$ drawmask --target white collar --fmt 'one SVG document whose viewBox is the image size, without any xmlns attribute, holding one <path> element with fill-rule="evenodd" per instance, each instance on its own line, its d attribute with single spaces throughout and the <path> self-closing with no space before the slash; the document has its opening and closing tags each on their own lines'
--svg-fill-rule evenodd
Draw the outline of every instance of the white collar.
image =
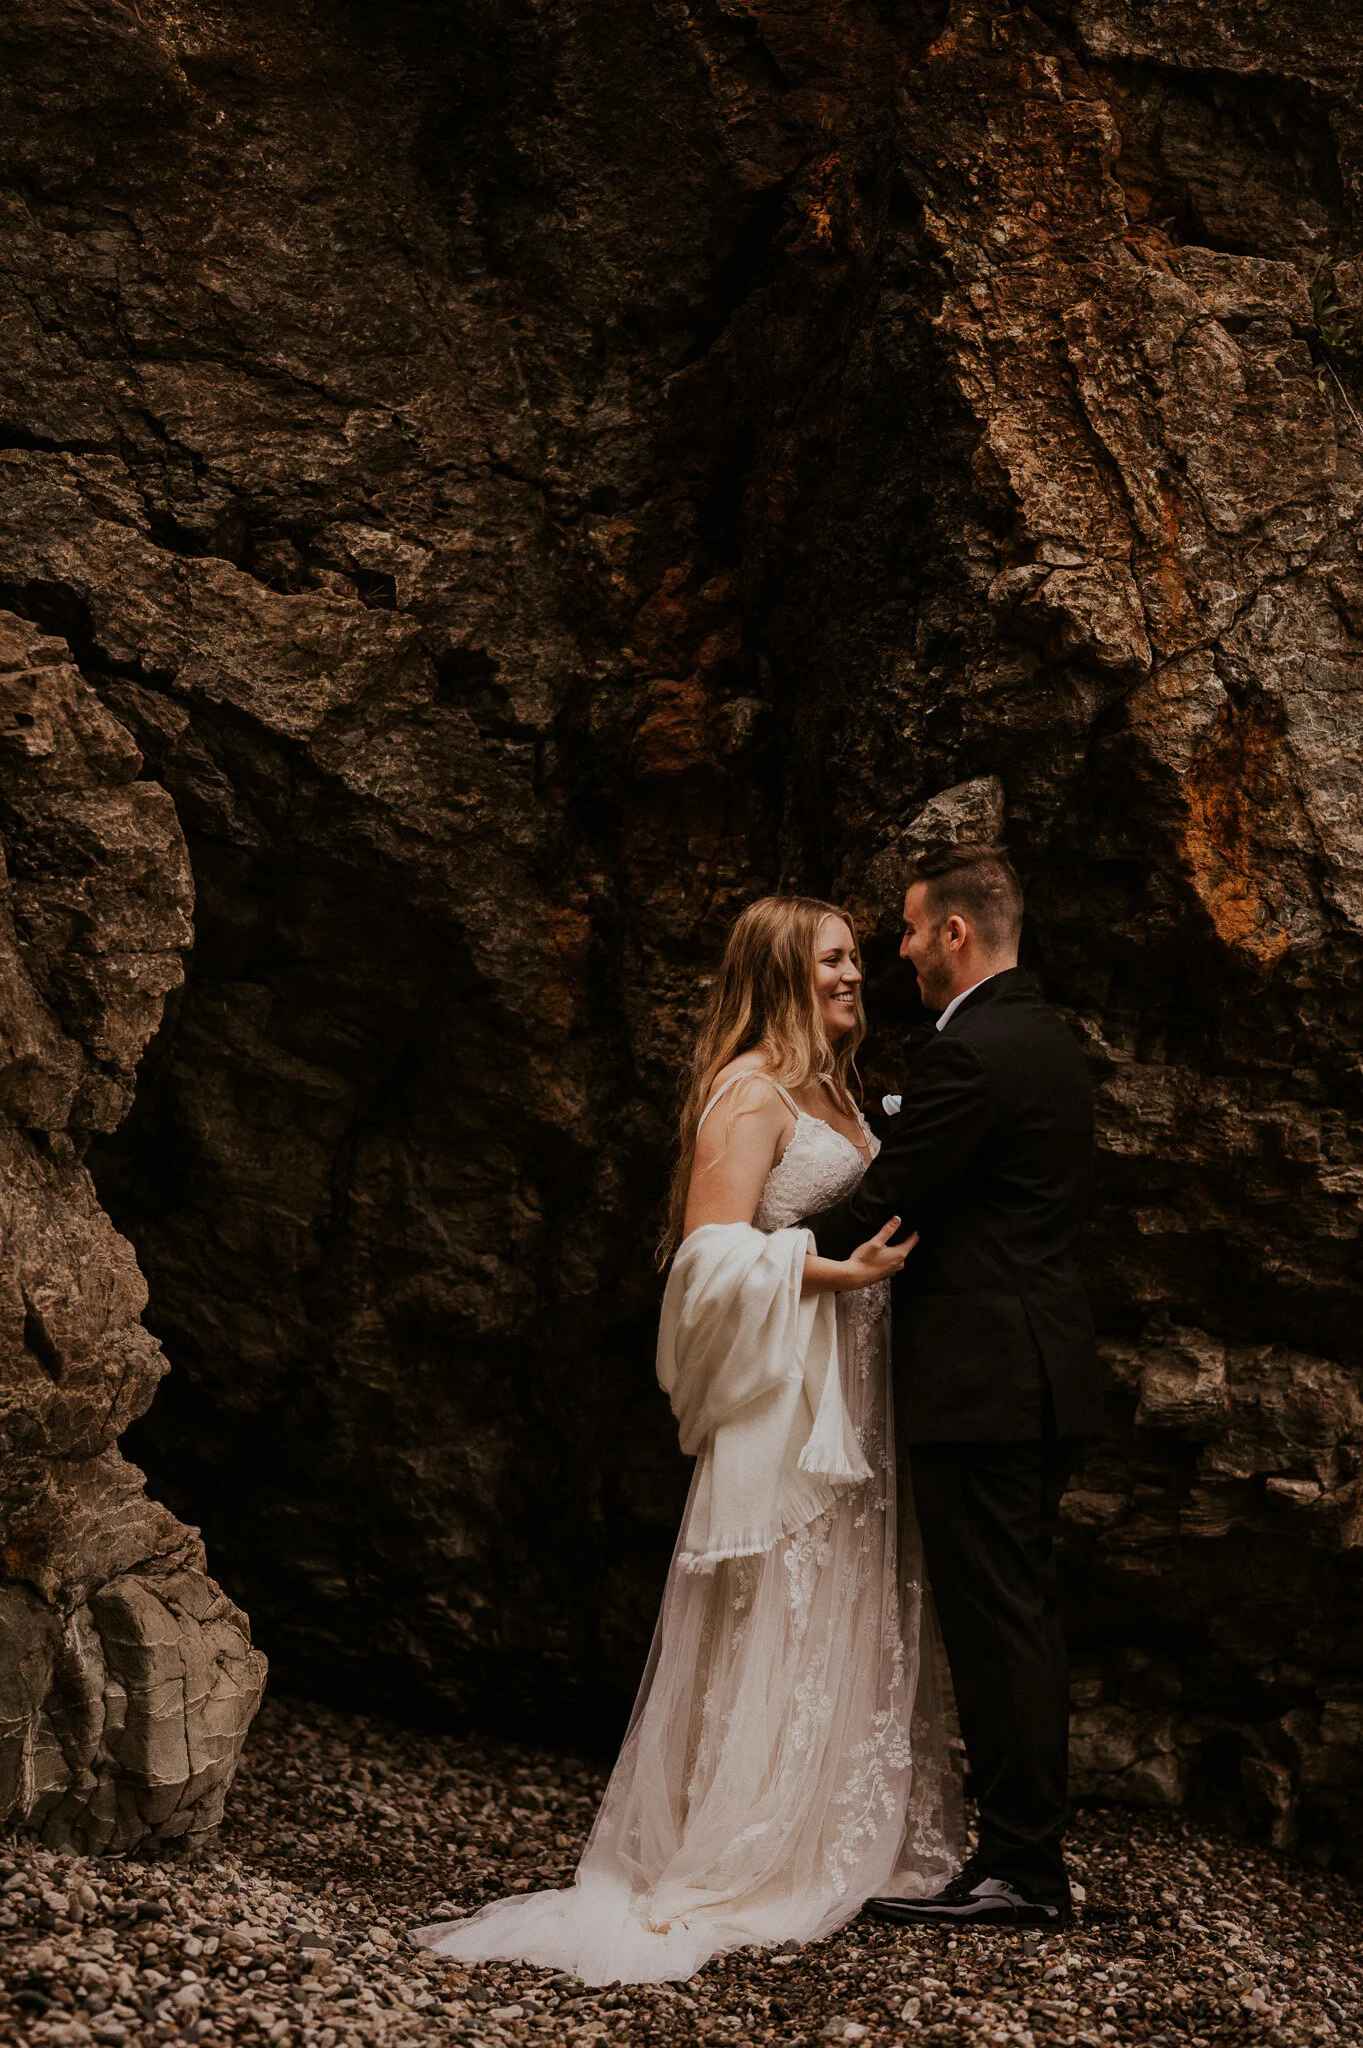
<svg viewBox="0 0 1363 2048">
<path fill-rule="evenodd" d="M 1004 970 L 996 970 L 954 997 L 937 1018 L 935 1029 L 940 1032 L 944 1028 L 960 1005 L 981 986 Z"/>
</svg>

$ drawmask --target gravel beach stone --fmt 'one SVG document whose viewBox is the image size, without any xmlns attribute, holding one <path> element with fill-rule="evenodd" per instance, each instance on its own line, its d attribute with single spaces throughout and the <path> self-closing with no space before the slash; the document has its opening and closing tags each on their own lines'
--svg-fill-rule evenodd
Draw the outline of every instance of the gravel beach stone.
<svg viewBox="0 0 1363 2048">
<path fill-rule="evenodd" d="M 508 1965 L 466 1969 L 412 1948 L 410 1926 L 470 1909 L 494 1895 L 569 1881 L 605 1779 L 599 1763 L 503 1744 L 420 1734 L 286 1700 L 271 1700 L 255 1723 L 218 1845 L 160 1861 L 53 1854 L 29 1837 L 0 1843 L 0 2038 L 38 2048 L 147 2048 L 169 2042 L 344 2048 L 398 2039 L 500 2044 L 790 2043 L 1084 2044 L 1139 2043 L 1158 2048 L 1363 2042 L 1363 1894 L 1348 1880 L 1177 1818 L 1105 1808 L 1080 1813 L 1073 1836 L 1074 1864 L 1086 1895 L 1078 1924 L 1058 1935 L 896 1929 L 863 1920 L 810 1948 L 743 1952 L 714 1963 L 683 1984 L 588 1991 L 566 1975 Z"/>
</svg>

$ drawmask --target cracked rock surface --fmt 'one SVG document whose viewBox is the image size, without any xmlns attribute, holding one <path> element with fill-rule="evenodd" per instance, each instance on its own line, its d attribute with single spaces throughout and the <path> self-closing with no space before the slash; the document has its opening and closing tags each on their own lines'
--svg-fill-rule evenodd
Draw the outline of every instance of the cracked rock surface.
<svg viewBox="0 0 1363 2048">
<path fill-rule="evenodd" d="M 141 1474 L 118 1454 L 116 1439 L 149 1402 L 166 1362 L 139 1320 L 147 1293 L 130 1248 L 102 1212 L 81 1156 L 92 1133 L 109 1130 L 127 1108 L 137 1059 L 179 977 L 193 899 L 185 847 L 167 792 L 140 776 L 141 755 L 72 663 L 66 643 L 3 611 L 0 615 L 0 1814 L 39 1829 L 52 1846 L 102 1850 L 203 1833 L 214 1828 L 264 1676 L 243 1616 L 207 1575 L 198 1535 L 145 1495 Z"/>
<path fill-rule="evenodd" d="M 1065 1554 L 1081 1788 L 1250 1822 L 1285 1847 L 1356 1858 L 1363 1805 L 1358 1241 L 1363 1182 L 1363 553 L 1360 38 L 1347 9 L 1288 5 L 749 0 L 267 6 L 264 0 L 13 0 L 0 23 L 0 602 L 55 637 L 175 802 L 197 888 L 196 943 L 124 1122 L 91 1153 L 101 1195 L 149 1276 L 149 1323 L 177 1369 L 134 1439 L 162 1498 L 198 1523 L 283 1671 L 356 1699 L 562 1729 L 617 1720 L 636 1683 L 686 1482 L 652 1378 L 655 1234 L 682 1046 L 724 923 L 759 888 L 795 883 L 846 898 L 863 916 L 876 1032 L 864 1069 L 877 1100 L 924 1021 L 892 960 L 896 881 L 925 804 L 962 830 L 1002 822 L 1029 886 L 1031 960 L 1091 1055 L 1102 1155 L 1087 1269 L 1111 1364 L 1110 1423 L 1070 1501 Z M 102 1133 L 128 1088 L 127 1031 L 155 1021 L 132 941 L 58 962 L 55 933 L 111 914 L 85 881 L 26 910 L 44 1003 L 109 1018 L 93 1066 L 19 1058 L 14 1088 L 70 1090 Z M 106 1238 L 90 1280 L 131 1270 Z"/>
</svg>

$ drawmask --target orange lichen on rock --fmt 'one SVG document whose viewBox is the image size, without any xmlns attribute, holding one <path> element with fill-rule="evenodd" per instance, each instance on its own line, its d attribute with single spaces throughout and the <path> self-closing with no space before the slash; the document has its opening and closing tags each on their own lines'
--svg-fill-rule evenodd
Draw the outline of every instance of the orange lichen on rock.
<svg viewBox="0 0 1363 2048">
<path fill-rule="evenodd" d="M 1182 494 L 1176 485 L 1163 477 L 1155 480 L 1159 511 L 1160 533 L 1149 578 L 1152 589 L 1148 629 L 1152 640 L 1162 653 L 1171 653 L 1186 643 L 1196 628 L 1196 615 L 1180 560 L 1180 541 L 1183 510 Z"/>
<path fill-rule="evenodd" d="M 1290 942 L 1288 934 L 1276 920 L 1261 891 L 1266 869 L 1259 860 L 1256 839 L 1266 817 L 1290 798 L 1277 755 L 1278 738 L 1267 721 L 1248 712 L 1225 713 L 1211 744 L 1201 751 L 1185 784 L 1187 818 L 1179 844 L 1195 889 L 1223 943 L 1268 966 L 1283 956 Z"/>
<path fill-rule="evenodd" d="M 824 245 L 831 253 L 835 247 L 834 210 L 838 193 L 841 165 L 840 153 L 834 150 L 813 171 L 810 178 L 810 198 L 806 219 L 810 240 Z"/>
<path fill-rule="evenodd" d="M 695 680 L 660 680 L 652 685 L 648 694 L 648 711 L 635 733 L 631 751 L 632 765 L 639 776 L 673 776 L 713 764 L 714 750 L 710 727 L 711 699 Z"/>
</svg>

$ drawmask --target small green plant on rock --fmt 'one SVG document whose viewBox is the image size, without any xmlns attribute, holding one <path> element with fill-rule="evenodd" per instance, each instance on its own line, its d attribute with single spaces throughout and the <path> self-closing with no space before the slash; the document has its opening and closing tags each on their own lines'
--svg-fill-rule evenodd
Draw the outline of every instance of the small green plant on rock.
<svg viewBox="0 0 1363 2048">
<path fill-rule="evenodd" d="M 1349 397 L 1340 376 L 1340 366 L 1353 367 L 1360 363 L 1359 335 L 1353 320 L 1340 304 L 1332 259 L 1323 257 L 1317 264 L 1309 285 L 1312 321 L 1309 343 L 1316 366 L 1316 381 L 1323 396 L 1329 397 L 1327 377 L 1342 399 L 1356 425 L 1363 431 L 1363 422 Z"/>
<path fill-rule="evenodd" d="M 1327 362 L 1337 357 L 1355 361 L 1359 353 L 1357 333 L 1354 322 L 1340 305 L 1332 261 L 1323 257 L 1316 266 L 1309 287 L 1314 337 Z"/>
<path fill-rule="evenodd" d="M 1309 337 L 1312 353 L 1317 365 L 1317 381 L 1324 394 L 1328 372 L 1340 390 L 1338 371 L 1339 365 L 1356 365 L 1360 358 L 1359 335 L 1354 321 L 1341 305 L 1332 260 L 1324 257 L 1317 264 L 1310 282 L 1309 291 L 1313 325 Z"/>
</svg>

